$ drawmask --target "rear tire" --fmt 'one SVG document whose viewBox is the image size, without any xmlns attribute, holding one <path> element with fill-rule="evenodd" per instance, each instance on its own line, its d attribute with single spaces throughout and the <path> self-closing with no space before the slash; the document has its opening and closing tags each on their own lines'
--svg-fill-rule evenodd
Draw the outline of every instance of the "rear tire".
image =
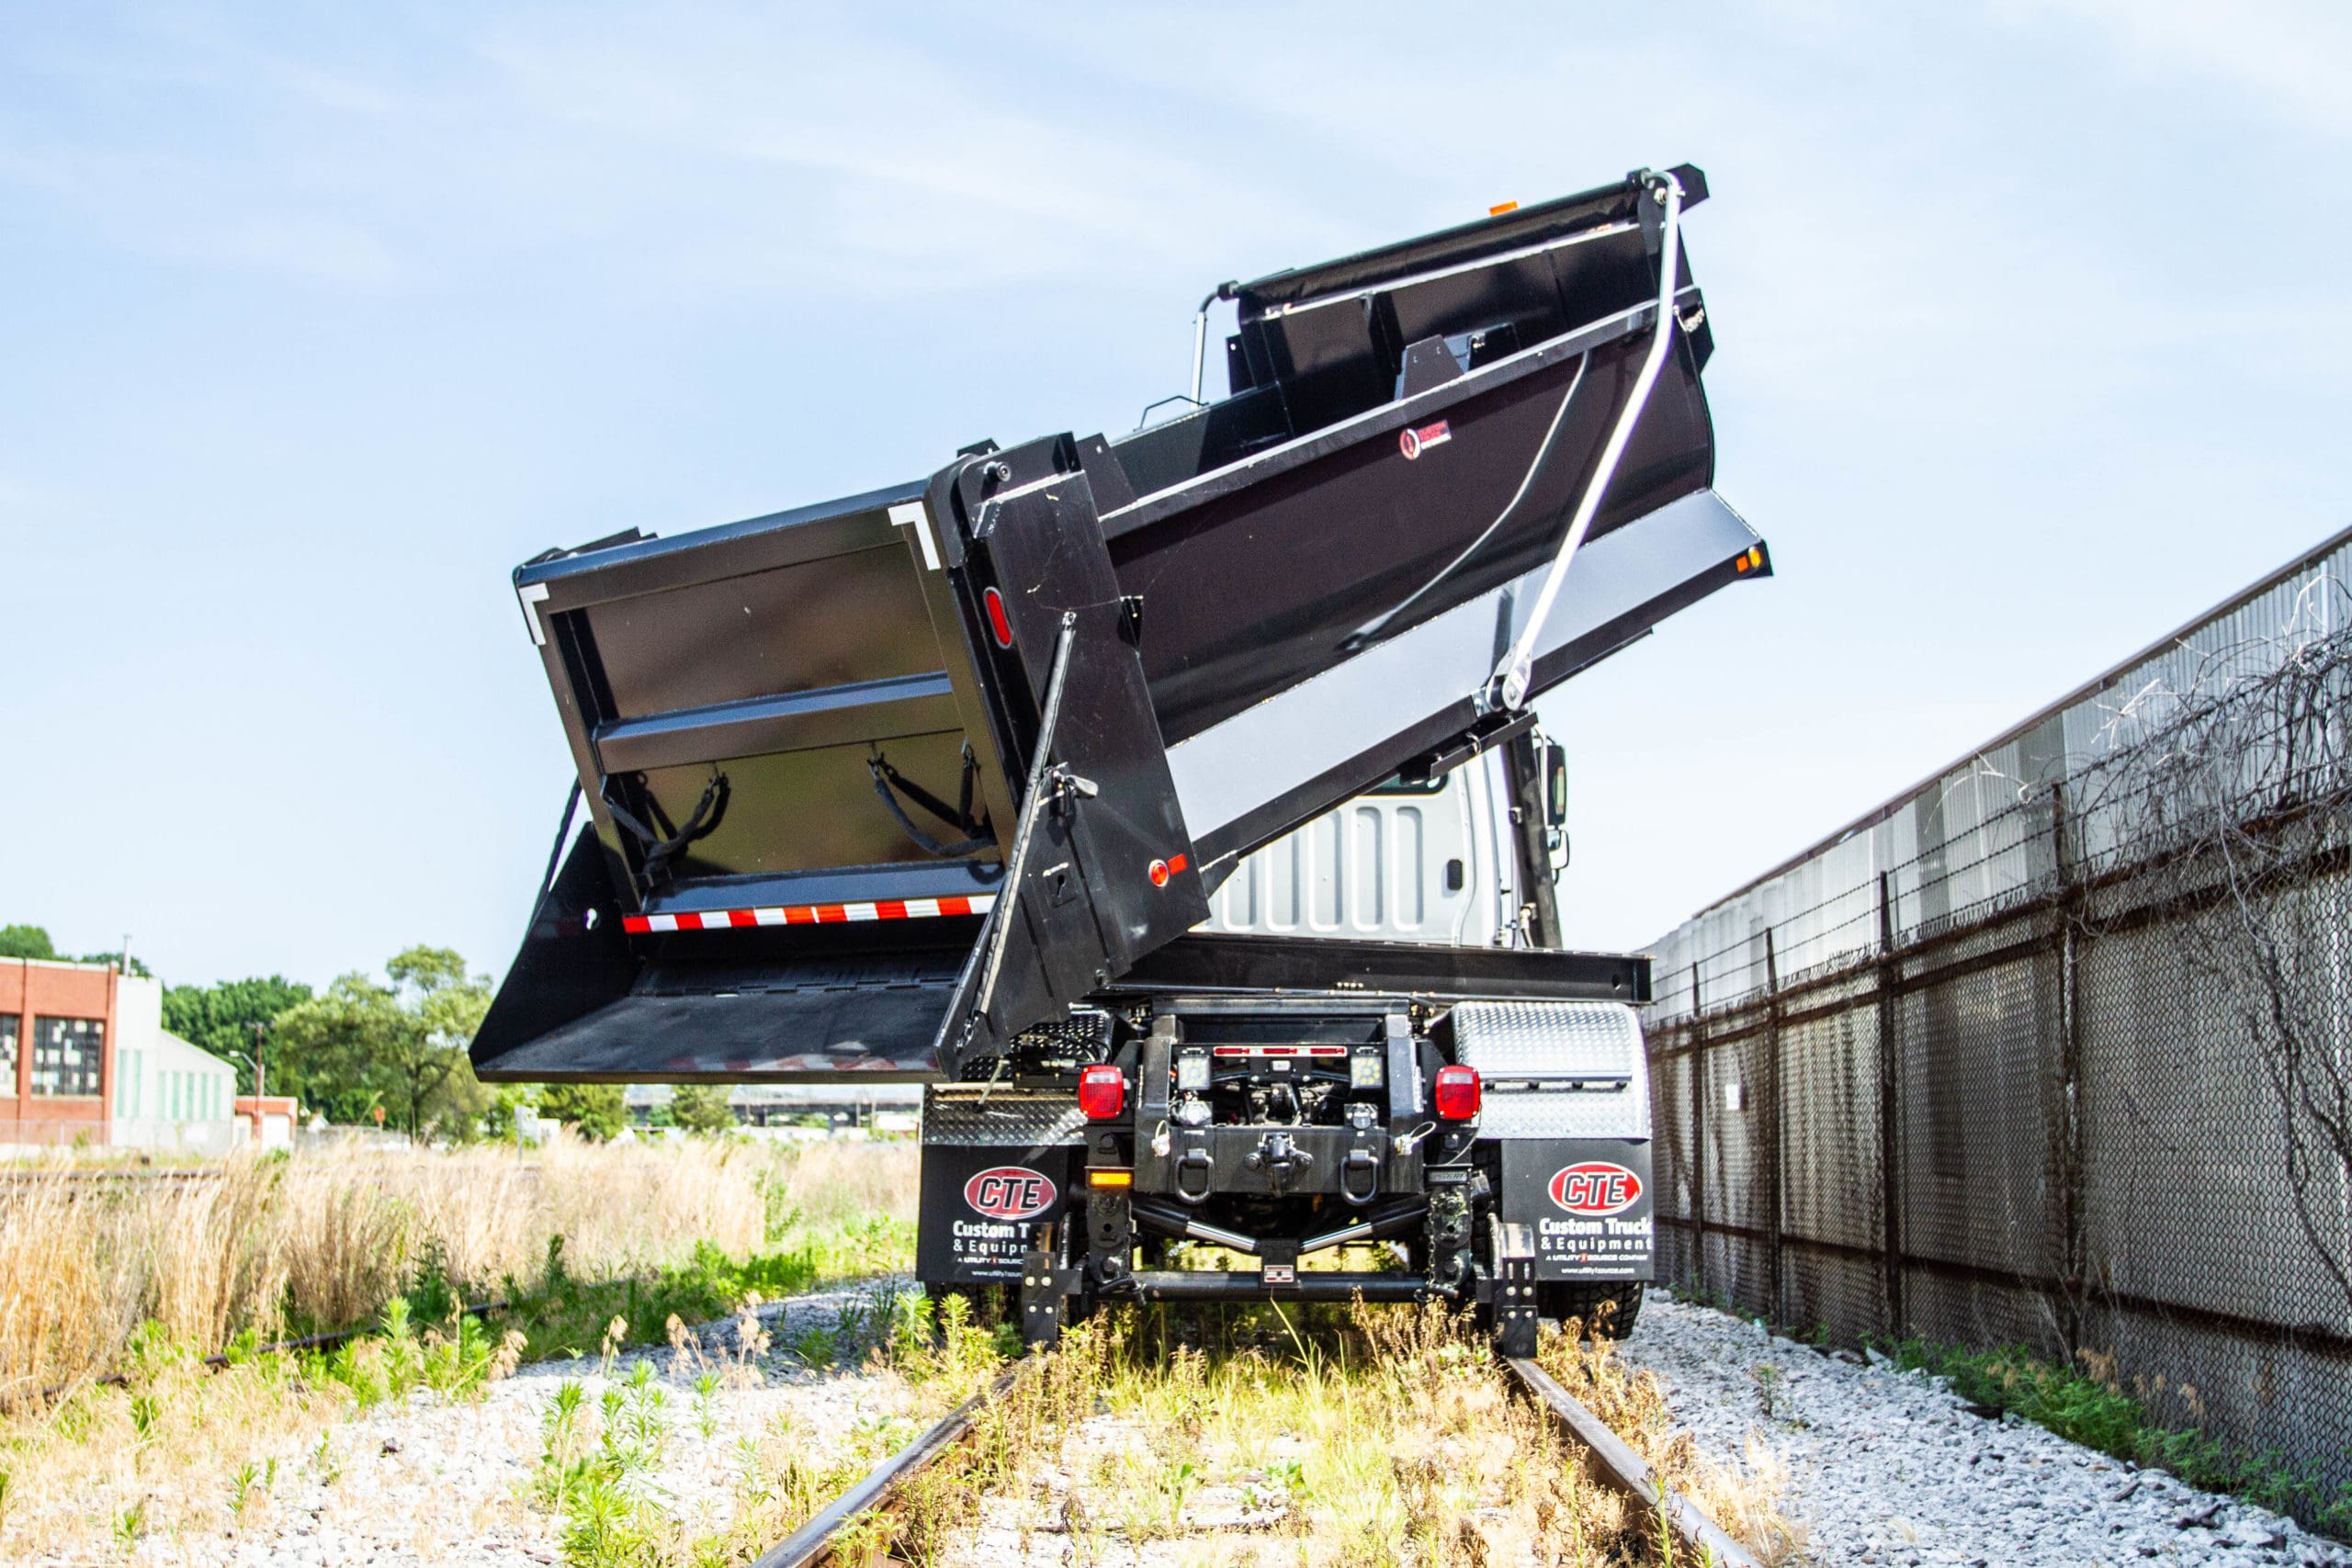
<svg viewBox="0 0 2352 1568">
<path fill-rule="evenodd" d="M 1641 1281 L 1611 1281 L 1592 1283 L 1554 1282 L 1539 1286 L 1542 1314 L 1566 1323 L 1573 1320 L 1582 1324 L 1584 1337 L 1623 1340 L 1630 1337 L 1638 1319 L 1645 1287 Z"/>
</svg>

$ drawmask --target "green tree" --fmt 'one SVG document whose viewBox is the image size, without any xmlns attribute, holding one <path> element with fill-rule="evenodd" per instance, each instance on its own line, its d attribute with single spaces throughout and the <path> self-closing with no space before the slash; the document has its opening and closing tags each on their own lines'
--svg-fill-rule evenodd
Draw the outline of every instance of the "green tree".
<svg viewBox="0 0 2352 1568">
<path fill-rule="evenodd" d="M 540 1095 L 540 1113 L 574 1129 L 580 1135 L 596 1141 L 606 1141 L 617 1134 L 626 1122 L 626 1106 L 622 1088 L 608 1084 L 567 1083 L 547 1085 Z"/>
<path fill-rule="evenodd" d="M 63 957 L 55 951 L 52 940 L 45 928 L 32 925 L 0 926 L 0 958 L 59 961 Z M 119 950 L 62 961 L 122 966 L 125 955 Z M 129 958 L 128 973 L 142 977 L 153 977 L 147 965 L 135 955 Z"/>
<path fill-rule="evenodd" d="M 337 1121 L 361 1121 L 374 1103 L 383 1103 L 390 1119 L 417 1137 L 434 1134 L 462 1140 L 478 1135 L 481 1115 L 492 1107 L 492 1094 L 473 1076 L 467 1046 L 490 1003 L 488 976 L 468 975 L 462 958 L 452 950 L 420 946 L 398 953 L 386 966 L 389 986 L 359 973 L 342 976 L 323 994 L 298 1003 L 278 1017 L 274 1027 L 275 1067 L 293 1080 L 288 1087 Z"/>
<path fill-rule="evenodd" d="M 57 956 L 51 938 L 45 928 L 30 925 L 0 925 L 0 958 L 53 960 Z"/>
<path fill-rule="evenodd" d="M 292 1079 L 283 1076 L 277 1061 L 279 1054 L 266 1029 L 287 1010 L 313 998 L 311 987 L 275 976 L 228 981 L 209 987 L 175 986 L 164 987 L 161 1002 L 164 1029 L 237 1066 L 238 1094 L 254 1093 L 253 1069 L 245 1055 L 255 1048 L 255 1025 L 262 1025 L 261 1056 L 266 1068 L 264 1087 L 278 1094 L 297 1092 Z"/>
<path fill-rule="evenodd" d="M 701 1084 L 681 1084 L 673 1089 L 669 1104 L 670 1115 L 677 1126 L 690 1133 L 717 1134 L 734 1131 L 738 1123 L 729 1104 L 726 1089 Z"/>
</svg>

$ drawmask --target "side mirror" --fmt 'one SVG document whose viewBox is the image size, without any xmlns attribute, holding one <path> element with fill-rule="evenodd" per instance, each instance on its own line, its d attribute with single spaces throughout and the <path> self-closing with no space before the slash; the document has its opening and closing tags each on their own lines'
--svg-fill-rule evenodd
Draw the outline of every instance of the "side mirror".
<svg viewBox="0 0 2352 1568">
<path fill-rule="evenodd" d="M 1565 748 L 1555 741 L 1547 741 L 1544 748 L 1544 806 L 1546 826 L 1554 830 L 1565 827 L 1568 811 L 1567 767 Z"/>
</svg>

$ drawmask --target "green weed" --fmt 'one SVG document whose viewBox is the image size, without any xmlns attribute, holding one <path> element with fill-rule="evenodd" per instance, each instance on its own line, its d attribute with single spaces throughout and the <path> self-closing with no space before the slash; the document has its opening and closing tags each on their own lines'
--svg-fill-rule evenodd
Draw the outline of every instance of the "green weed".
<svg viewBox="0 0 2352 1568">
<path fill-rule="evenodd" d="M 2329 1483 L 2312 1467 L 2295 1467 L 2276 1453 L 2253 1453 L 2233 1447 L 2200 1431 L 2166 1427 L 2154 1420 L 2143 1400 L 2123 1391 L 2115 1378 L 2112 1358 L 2086 1353 L 2086 1371 L 2052 1363 L 2018 1346 L 1974 1352 L 1914 1338 L 1877 1347 L 1898 1365 L 1944 1378 L 1963 1399 L 2022 1417 L 2077 1443 L 2129 1462 L 2162 1469 L 2201 1489 L 2242 1497 L 2341 1540 L 2352 1540 L 2352 1483 Z"/>
</svg>

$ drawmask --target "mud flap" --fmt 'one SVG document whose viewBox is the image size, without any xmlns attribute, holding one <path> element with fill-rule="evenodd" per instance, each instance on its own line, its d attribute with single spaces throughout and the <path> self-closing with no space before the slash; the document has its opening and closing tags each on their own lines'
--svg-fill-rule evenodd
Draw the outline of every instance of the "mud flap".
<svg viewBox="0 0 2352 1568">
<path fill-rule="evenodd" d="M 1535 1278 L 1547 1282 L 1569 1280 L 1649 1280 L 1654 1275 L 1654 1234 L 1650 1146 L 1648 1140 L 1600 1139 L 1502 1139 L 1500 1216 L 1532 1234 Z"/>
<path fill-rule="evenodd" d="M 925 1091 L 916 1273 L 926 1284 L 1008 1284 L 1023 1280 L 1024 1259 L 1060 1222 L 1084 1209 L 1080 1181 L 1083 1120 L 1068 1092 L 973 1085 L 942 1086 Z"/>
</svg>

